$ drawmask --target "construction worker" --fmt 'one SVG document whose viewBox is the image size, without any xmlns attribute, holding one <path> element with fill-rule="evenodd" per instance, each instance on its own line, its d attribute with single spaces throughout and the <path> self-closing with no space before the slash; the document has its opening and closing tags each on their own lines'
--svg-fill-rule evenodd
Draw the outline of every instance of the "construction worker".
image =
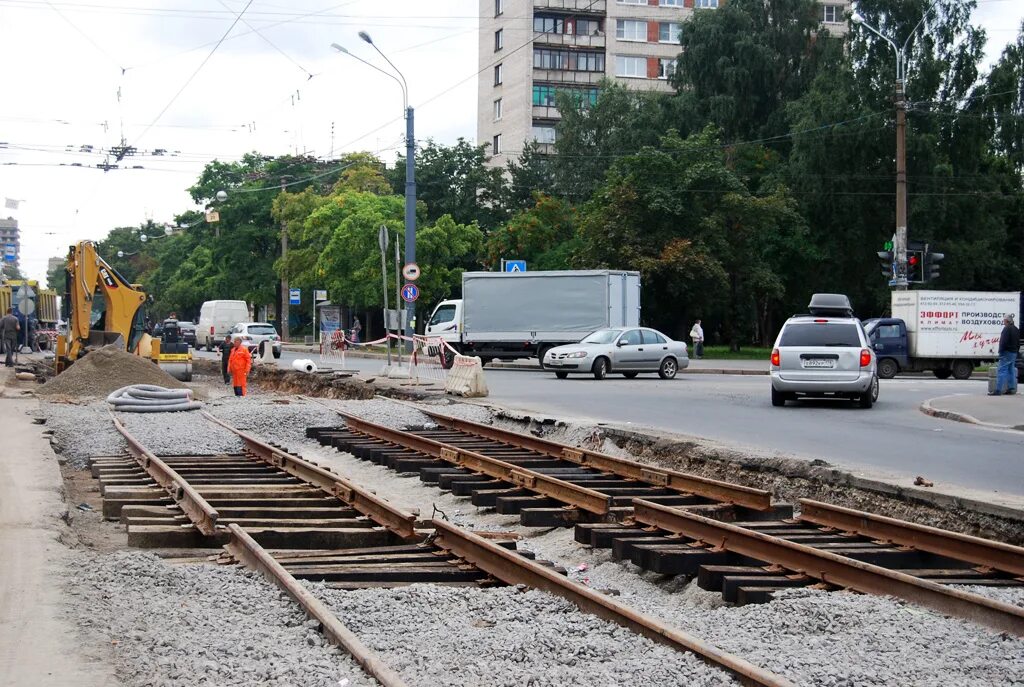
<svg viewBox="0 0 1024 687">
<path fill-rule="evenodd" d="M 225 384 L 229 384 L 231 380 L 231 376 L 228 371 L 228 366 L 229 360 L 233 346 L 232 338 L 229 332 L 225 337 L 224 341 L 220 344 L 221 354 L 221 367 L 223 379 Z"/>
<path fill-rule="evenodd" d="M 246 396 L 247 377 L 252 365 L 252 359 L 250 351 L 242 344 L 241 338 L 235 338 L 228 363 L 228 371 L 231 375 L 233 388 L 236 396 Z"/>
</svg>

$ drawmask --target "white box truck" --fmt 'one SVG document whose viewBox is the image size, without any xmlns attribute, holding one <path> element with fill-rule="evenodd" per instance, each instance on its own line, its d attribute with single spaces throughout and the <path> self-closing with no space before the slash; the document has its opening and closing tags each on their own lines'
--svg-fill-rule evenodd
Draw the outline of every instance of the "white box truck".
<svg viewBox="0 0 1024 687">
<path fill-rule="evenodd" d="M 878 361 L 879 376 L 888 380 L 900 372 L 931 371 L 939 378 L 968 379 L 976 365 L 997 360 L 1003 315 L 1021 313 L 1020 292 L 912 291 L 892 291 L 891 317 L 867 320 L 864 324 Z"/>
<path fill-rule="evenodd" d="M 512 273 L 488 272 L 468 272 L 463 274 L 462 299 L 443 301 L 436 306 L 425 330 L 427 336 L 441 338 L 460 353 L 479 356 L 484 364 L 495 359 L 542 358 L 549 347 L 576 342 L 597 329 L 616 326 L 639 326 L 640 308 L 640 274 L 635 271 L 602 270 L 576 271 L 567 270 Z"/>
</svg>

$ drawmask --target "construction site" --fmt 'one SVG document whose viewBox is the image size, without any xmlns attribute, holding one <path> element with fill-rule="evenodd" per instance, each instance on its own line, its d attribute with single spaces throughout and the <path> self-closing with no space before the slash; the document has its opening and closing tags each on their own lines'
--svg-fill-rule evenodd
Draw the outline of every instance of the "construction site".
<svg viewBox="0 0 1024 687">
<path fill-rule="evenodd" d="M 110 345 L 93 351 L 54 377 L 26 364 L 2 373 L 5 452 L 2 469 L 3 598 L 0 676 L 5 684 L 148 685 L 616 685 L 620 684 L 765 685 L 1006 685 L 1024 682 L 1024 528 L 1016 512 L 952 502 L 946 507 L 767 464 L 757 470 L 711 445 L 617 434 L 601 427 L 512 413 L 426 386 L 398 385 L 366 376 L 326 385 L 301 372 L 265 369 L 242 398 L 231 395 L 214 361 L 197 360 L 189 382 L 176 380 L 152 361 Z"/>
</svg>

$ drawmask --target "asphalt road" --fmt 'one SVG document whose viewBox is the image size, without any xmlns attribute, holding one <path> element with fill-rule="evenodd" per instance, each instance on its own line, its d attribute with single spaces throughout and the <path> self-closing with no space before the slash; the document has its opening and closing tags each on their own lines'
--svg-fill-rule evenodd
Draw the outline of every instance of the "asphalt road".
<svg viewBox="0 0 1024 687">
<path fill-rule="evenodd" d="M 581 375 L 558 381 L 551 372 L 504 369 L 486 369 L 490 403 L 536 413 L 656 429 L 697 436 L 732 445 L 824 461 L 872 476 L 912 479 L 919 474 L 939 486 L 958 485 L 969 489 L 1024 496 L 1024 433 L 994 430 L 927 416 L 919 411 L 920 404 L 929 398 L 958 393 L 982 394 L 986 390 L 982 379 L 962 381 L 918 377 L 882 380 L 879 399 L 872 410 L 863 410 L 850 403 L 826 401 L 803 402 L 776 409 L 770 405 L 768 377 L 762 376 L 683 374 L 669 382 L 648 374 L 630 381 L 613 375 L 601 382 Z M 381 360 L 349 357 L 346 367 L 369 373 L 379 372 Z M 280 363 L 287 366 L 296 358 L 317 356 L 285 351 Z"/>
</svg>

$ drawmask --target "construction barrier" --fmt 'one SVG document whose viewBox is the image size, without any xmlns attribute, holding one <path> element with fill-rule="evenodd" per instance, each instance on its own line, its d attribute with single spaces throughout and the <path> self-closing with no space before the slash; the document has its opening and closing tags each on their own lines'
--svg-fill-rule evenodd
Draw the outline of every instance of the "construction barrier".
<svg viewBox="0 0 1024 687">
<path fill-rule="evenodd" d="M 451 368 L 448 372 L 445 384 L 445 393 L 467 397 L 484 397 L 488 395 L 488 391 L 480 358 L 460 355 L 456 355 Z"/>
</svg>

